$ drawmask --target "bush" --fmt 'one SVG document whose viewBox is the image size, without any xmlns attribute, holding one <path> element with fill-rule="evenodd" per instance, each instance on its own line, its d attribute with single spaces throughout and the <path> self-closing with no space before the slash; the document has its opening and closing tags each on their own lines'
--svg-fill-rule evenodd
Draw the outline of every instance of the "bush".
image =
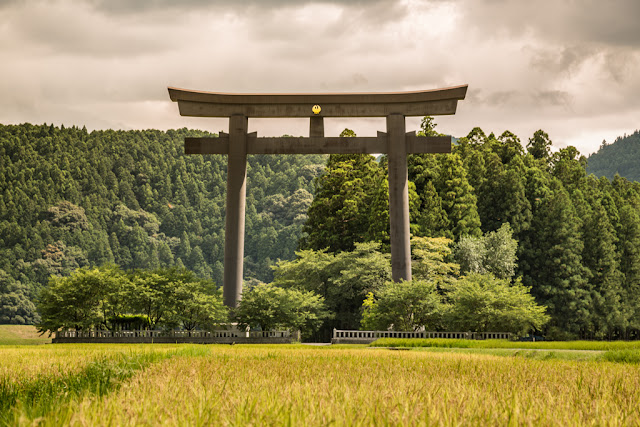
<svg viewBox="0 0 640 427">
<path fill-rule="evenodd" d="M 325 305 L 323 298 L 312 292 L 280 288 L 271 284 L 261 283 L 243 292 L 241 300 L 235 312 L 235 317 L 240 327 L 259 328 L 264 331 L 277 329 L 300 330 L 304 337 L 308 336 L 318 329 L 326 319 L 330 317 Z"/>
<path fill-rule="evenodd" d="M 364 309 L 362 323 L 362 328 L 366 330 L 386 330 L 390 328 L 401 331 L 416 330 L 422 327 L 432 330 L 439 328 L 445 307 L 442 303 L 434 282 L 414 280 L 415 281 L 387 282 L 378 292 L 369 294 L 363 305 Z"/>
<path fill-rule="evenodd" d="M 489 274 L 470 274 L 449 285 L 447 291 L 447 297 L 451 304 L 445 320 L 450 330 L 481 332 L 509 332 L 525 334 L 534 329 L 538 330 L 549 321 L 549 316 L 545 314 L 545 307 L 538 305 L 528 290 L 518 278 L 513 285 L 506 279 L 499 279 Z"/>
</svg>

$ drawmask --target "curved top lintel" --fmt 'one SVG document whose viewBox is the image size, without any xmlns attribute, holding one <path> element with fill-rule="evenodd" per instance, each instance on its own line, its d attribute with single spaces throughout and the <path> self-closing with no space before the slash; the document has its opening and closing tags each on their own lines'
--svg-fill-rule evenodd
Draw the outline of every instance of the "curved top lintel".
<svg viewBox="0 0 640 427">
<path fill-rule="evenodd" d="M 427 115 L 454 114 L 458 100 L 465 99 L 468 85 L 430 90 L 399 92 L 339 93 L 267 93 L 263 94 L 245 93 L 224 93 L 197 91 L 170 87 L 168 89 L 171 100 L 179 104 L 180 114 L 184 116 L 213 117 L 228 117 L 234 114 L 241 114 L 251 117 L 306 117 L 314 115 L 310 107 L 317 104 L 321 106 L 320 116 L 331 117 L 376 117 L 396 113 L 410 116 Z"/>
<path fill-rule="evenodd" d="M 187 101 L 222 104 L 290 104 L 325 103 L 336 104 L 340 103 L 359 104 L 363 103 L 372 104 L 405 103 L 454 99 L 461 100 L 465 98 L 468 85 L 461 85 L 452 87 L 429 90 L 397 92 L 373 92 L 351 93 L 266 93 L 262 94 L 252 93 L 232 93 L 197 91 L 172 87 L 168 87 L 169 94 L 172 101 Z"/>
</svg>

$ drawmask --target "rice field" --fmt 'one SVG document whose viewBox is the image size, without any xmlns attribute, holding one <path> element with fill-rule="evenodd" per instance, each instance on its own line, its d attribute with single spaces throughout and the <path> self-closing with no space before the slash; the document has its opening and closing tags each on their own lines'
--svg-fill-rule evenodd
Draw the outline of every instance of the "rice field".
<svg viewBox="0 0 640 427">
<path fill-rule="evenodd" d="M 50 345 L 33 347 L 0 347 L 0 425 L 359 425 L 640 425 L 640 365 L 632 363 L 615 363 L 604 360 L 545 360 L 487 354 L 415 350 L 399 351 L 361 346 L 314 347 L 299 345 Z"/>
<path fill-rule="evenodd" d="M 134 346 L 111 344 L 96 344 L 92 345 L 70 344 L 71 345 L 30 346 L 14 346 L 0 347 L 0 378 L 14 378 L 23 381 L 31 381 L 44 376 L 48 378 L 56 378 L 82 371 L 89 364 L 101 360 L 108 360 L 124 355 L 140 354 L 149 349 L 142 345 Z M 155 352 L 169 351 L 169 348 L 154 348 Z"/>
<path fill-rule="evenodd" d="M 545 341 L 529 342 L 502 340 L 477 340 L 455 339 L 427 339 L 405 338 L 380 338 L 369 345 L 373 347 L 429 347 L 452 348 L 487 348 L 491 349 L 508 348 L 550 350 L 579 350 L 602 351 L 625 350 L 640 350 L 640 341 Z"/>
</svg>

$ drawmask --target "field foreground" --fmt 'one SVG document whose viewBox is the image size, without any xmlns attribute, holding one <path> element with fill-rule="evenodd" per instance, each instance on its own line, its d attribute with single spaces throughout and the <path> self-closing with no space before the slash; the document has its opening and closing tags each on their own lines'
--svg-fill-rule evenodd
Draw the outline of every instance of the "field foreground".
<svg viewBox="0 0 640 427">
<path fill-rule="evenodd" d="M 365 347 L 254 346 L 139 345 L 52 345 L 39 347 L 0 347 L 0 424 L 79 425 L 172 425 L 251 424 L 335 425 L 386 424 L 398 425 L 537 424 L 551 425 L 618 424 L 640 424 L 640 365 L 599 361 L 541 360 L 480 354 L 373 349 Z"/>
</svg>

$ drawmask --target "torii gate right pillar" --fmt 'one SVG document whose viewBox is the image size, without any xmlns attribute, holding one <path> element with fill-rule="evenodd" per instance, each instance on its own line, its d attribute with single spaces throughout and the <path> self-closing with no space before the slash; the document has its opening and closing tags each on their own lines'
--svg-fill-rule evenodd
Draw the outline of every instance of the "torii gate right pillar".
<svg viewBox="0 0 640 427">
<path fill-rule="evenodd" d="M 405 116 L 401 114 L 392 114 L 387 116 L 388 158 L 389 204 L 392 278 L 396 282 L 401 280 L 410 281 L 412 277 L 411 269 L 410 227 L 408 185 L 407 152 L 405 129 Z"/>
</svg>

